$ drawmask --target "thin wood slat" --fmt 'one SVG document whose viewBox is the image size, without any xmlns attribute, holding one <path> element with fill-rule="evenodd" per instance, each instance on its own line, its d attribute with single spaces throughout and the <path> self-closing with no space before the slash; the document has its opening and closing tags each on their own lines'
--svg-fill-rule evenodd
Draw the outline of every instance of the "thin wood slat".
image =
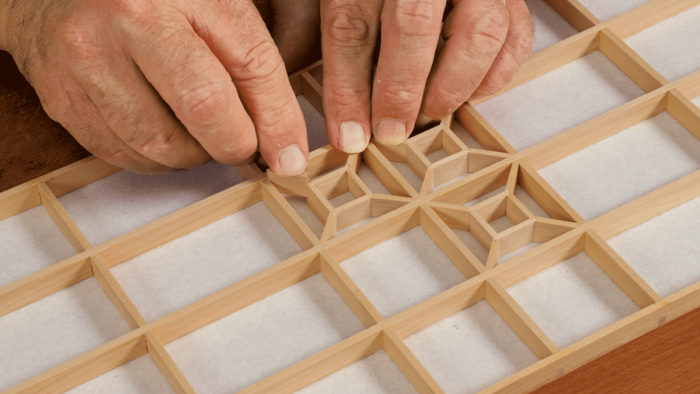
<svg viewBox="0 0 700 394">
<path fill-rule="evenodd" d="M 637 306 L 642 309 L 660 301 L 663 298 L 636 272 L 594 231 L 588 229 L 586 236 L 584 250 L 589 257 L 620 287 Z"/>
<path fill-rule="evenodd" d="M 196 393 L 164 347 L 152 332 L 146 332 L 145 336 L 148 353 L 161 372 L 169 382 L 171 386 L 177 394 L 194 394 Z"/>
<path fill-rule="evenodd" d="M 444 392 L 435 380 L 395 332 L 392 328 L 387 328 L 383 330 L 383 336 L 384 348 L 387 353 L 420 394 L 443 394 Z"/>
<path fill-rule="evenodd" d="M 533 352 L 539 359 L 544 359 L 559 351 L 558 347 L 554 343 L 499 283 L 494 278 L 490 278 L 485 281 L 486 288 L 485 292 L 487 300 L 491 305 Z"/>
<path fill-rule="evenodd" d="M 98 256 L 92 255 L 90 259 L 93 275 L 100 285 L 132 330 L 146 325 L 146 321 L 108 268 L 102 262 Z"/>
<path fill-rule="evenodd" d="M 568 21 L 573 26 L 578 30 L 581 31 L 588 29 L 600 24 L 602 22 L 596 17 L 577 0 L 546 0 L 546 2 Z"/>
<path fill-rule="evenodd" d="M 91 248 L 90 244 L 86 238 L 65 210 L 51 190 L 44 182 L 40 182 L 37 186 L 40 194 L 42 204 L 61 231 L 71 244 L 78 254 Z"/>
<path fill-rule="evenodd" d="M 670 83 L 664 77 L 635 52 L 622 40 L 613 33 L 609 28 L 601 29 L 600 36 L 600 50 L 619 68 L 645 91 L 650 92 Z"/>
<path fill-rule="evenodd" d="M 261 183 L 263 200 L 267 206 L 292 236 L 302 249 L 306 250 L 318 245 L 320 241 L 313 232 L 287 201 L 271 183 L 267 178 Z"/>
<path fill-rule="evenodd" d="M 700 139 L 700 109 L 684 95 L 676 89 L 670 89 L 668 96 L 667 111 L 692 134 L 697 138 Z"/>
<path fill-rule="evenodd" d="M 384 320 L 383 316 L 379 312 L 332 256 L 326 251 L 321 251 L 321 271 L 328 280 L 366 327 L 370 327 Z"/>
</svg>

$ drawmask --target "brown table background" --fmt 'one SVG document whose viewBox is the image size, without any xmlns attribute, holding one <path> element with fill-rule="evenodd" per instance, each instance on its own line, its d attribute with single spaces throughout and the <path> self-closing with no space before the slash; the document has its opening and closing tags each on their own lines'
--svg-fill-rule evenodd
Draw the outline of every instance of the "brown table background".
<svg viewBox="0 0 700 394">
<path fill-rule="evenodd" d="M 700 308 L 605 355 L 549 384 L 537 390 L 536 394 L 573 393 L 636 393 L 673 394 L 700 393 Z M 20 73 L 8 53 L 0 50 L 0 192 L 65 166 L 90 155 L 58 124 L 52 121 L 44 112 L 36 94 Z"/>
</svg>

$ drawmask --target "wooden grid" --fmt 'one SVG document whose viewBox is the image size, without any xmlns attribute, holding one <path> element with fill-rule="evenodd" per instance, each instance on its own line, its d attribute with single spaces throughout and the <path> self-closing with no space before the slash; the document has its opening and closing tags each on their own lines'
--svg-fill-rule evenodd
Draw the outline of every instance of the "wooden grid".
<svg viewBox="0 0 700 394">
<path fill-rule="evenodd" d="M 6 286 L 0 288 L 0 317 L 93 275 L 133 331 L 12 388 L 5 393 L 60 393 L 148 353 L 178 394 L 195 392 L 165 349 L 164 345 L 319 272 L 323 274 L 364 324 L 366 329 L 241 391 L 245 393 L 291 393 L 383 348 L 420 393 L 443 393 L 442 389 L 402 340 L 407 337 L 485 298 L 541 361 L 485 389 L 484 393 L 528 392 L 645 333 L 700 306 L 700 282 L 662 299 L 608 244 L 605 240 L 700 195 L 700 170 L 686 176 L 587 223 L 540 177 L 536 170 L 666 110 L 694 135 L 700 139 L 700 110 L 687 99 L 700 94 L 700 71 L 670 83 L 636 54 L 621 39 L 699 4 L 700 0 L 656 0 L 602 23 L 575 0 L 548 0 L 549 4 L 581 32 L 534 54 L 507 88 L 515 87 L 599 49 L 648 93 L 634 100 L 523 151 L 517 153 L 468 102 L 454 114 L 485 150 L 469 149 L 451 130 L 452 116 L 397 148 L 373 144 L 361 155 L 346 155 L 327 146 L 311 153 L 307 173 L 290 179 L 263 173 L 254 165 L 239 166 L 244 182 L 101 245 L 92 247 L 56 198 L 114 173 L 119 169 L 91 157 L 0 194 L 0 221 L 42 204 L 79 254 Z M 265 203 L 305 251 L 291 258 L 148 324 L 111 273 L 109 268 L 260 201 Z M 507 287 L 583 251 L 641 308 L 637 312 L 564 349 L 559 349 L 506 291 Z M 384 318 L 338 263 L 417 226 L 421 226 L 468 279 L 460 284 L 390 318 Z M 294 88 L 322 113 L 321 86 L 317 78 L 320 62 L 289 78 Z M 322 236 L 317 237 L 281 194 L 302 195 L 325 226 Z M 468 230 L 489 252 L 488 262 L 482 264 L 451 229 Z M 368 166 L 393 195 L 374 194 L 357 175 L 361 162 Z M 514 194 L 516 186 L 522 187 L 551 217 L 535 217 Z M 424 180 L 421 190 L 415 190 L 390 162 L 404 162 Z M 500 265 L 498 258 L 533 241 L 543 244 Z M 499 234 L 487 223 L 505 214 L 515 225 Z M 471 207 L 461 205 L 503 186 L 506 190 Z M 356 199 L 336 208 L 328 200 L 347 191 Z M 425 156 L 442 148 L 448 156 L 433 163 Z M 472 174 L 436 190 L 439 186 L 463 174 Z M 341 235 L 337 232 L 359 224 Z"/>
</svg>

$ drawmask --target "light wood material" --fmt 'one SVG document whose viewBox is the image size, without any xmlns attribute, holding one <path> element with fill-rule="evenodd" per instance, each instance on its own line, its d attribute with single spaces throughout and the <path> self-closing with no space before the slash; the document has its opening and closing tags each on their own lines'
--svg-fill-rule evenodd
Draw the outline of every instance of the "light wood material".
<svg viewBox="0 0 700 394">
<path fill-rule="evenodd" d="M 425 368 L 410 350 L 403 342 L 392 328 L 386 328 L 383 332 L 384 349 L 413 385 L 420 394 L 440 394 L 444 392 L 438 384 Z"/>
<path fill-rule="evenodd" d="M 497 281 L 492 278 L 488 278 L 485 282 L 486 289 L 485 292 L 487 300 L 516 333 L 528 346 L 538 358 L 544 359 L 559 351 L 557 347 L 552 341 L 527 314 Z"/>
<path fill-rule="evenodd" d="M 161 343 L 152 332 L 146 332 L 145 336 L 148 353 L 177 394 L 195 394 L 194 390 Z"/>
<path fill-rule="evenodd" d="M 318 273 L 322 272 L 367 328 L 354 335 L 241 391 L 245 393 L 291 393 L 384 348 L 420 392 L 442 392 L 431 376 L 401 340 L 486 298 L 541 360 L 486 389 L 482 393 L 528 392 L 700 305 L 700 282 L 663 299 L 604 241 L 700 195 L 700 170 L 692 173 L 587 223 L 539 174 L 537 170 L 666 110 L 700 138 L 700 112 L 687 98 L 700 95 L 700 70 L 668 83 L 620 39 L 699 4 L 700 0 L 654 0 L 605 22 L 598 21 L 576 0 L 549 0 L 552 5 L 584 31 L 534 54 L 507 88 L 515 87 L 599 49 L 648 92 L 644 95 L 519 153 L 471 106 L 487 98 L 463 105 L 454 115 L 486 150 L 471 150 L 449 129 L 451 118 L 443 119 L 438 127 L 392 148 L 371 143 L 363 155 L 347 155 L 328 146 L 312 151 L 305 175 L 286 178 L 247 167 L 238 169 L 247 181 L 98 246 L 90 245 L 56 198 L 120 170 L 97 159 L 89 158 L 0 194 L 0 220 L 43 204 L 79 254 L 0 288 L 0 316 L 94 275 L 133 331 L 6 391 L 9 393 L 60 393 L 149 352 L 177 392 L 194 392 L 162 346 Z M 305 251 L 153 322 L 145 322 L 110 272 L 109 268 L 263 200 Z M 580 252 L 586 252 L 641 310 L 559 351 L 505 289 Z M 342 261 L 420 225 L 468 279 L 390 318 L 383 318 L 342 268 Z M 310 72 L 321 72 L 319 63 L 289 78 L 294 89 L 322 111 L 322 87 Z M 302 195 L 325 224 L 323 236 L 318 240 L 281 194 Z M 468 230 L 491 253 L 484 267 L 451 229 Z M 375 195 L 356 174 L 362 161 L 369 167 L 393 195 Z M 406 162 L 428 181 L 422 190 L 414 190 L 389 161 Z M 513 193 L 520 185 L 552 218 L 536 218 Z M 499 257 L 532 241 L 543 244 L 498 265 Z M 487 222 L 506 214 L 516 225 L 497 234 Z M 327 199 L 349 190 L 356 199 L 335 209 Z M 471 207 L 462 204 L 503 187 L 506 191 Z M 440 148 L 451 155 L 433 164 L 424 156 Z M 371 216 L 376 218 L 344 233 L 340 231 Z M 439 186 L 467 172 L 471 175 L 435 190 Z"/>
</svg>

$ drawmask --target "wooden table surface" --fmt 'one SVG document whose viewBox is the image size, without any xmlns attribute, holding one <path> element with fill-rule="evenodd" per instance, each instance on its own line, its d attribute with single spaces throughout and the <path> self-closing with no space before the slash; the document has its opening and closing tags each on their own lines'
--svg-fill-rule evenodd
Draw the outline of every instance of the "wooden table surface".
<svg viewBox="0 0 700 394">
<path fill-rule="evenodd" d="M 700 393 L 700 308 L 621 347 L 537 390 L 536 394 L 585 393 L 637 393 L 672 394 Z M 37 96 L 18 71 L 8 53 L 0 51 L 0 192 L 84 158 L 90 155 L 62 127 L 48 118 L 43 111 Z"/>
</svg>

